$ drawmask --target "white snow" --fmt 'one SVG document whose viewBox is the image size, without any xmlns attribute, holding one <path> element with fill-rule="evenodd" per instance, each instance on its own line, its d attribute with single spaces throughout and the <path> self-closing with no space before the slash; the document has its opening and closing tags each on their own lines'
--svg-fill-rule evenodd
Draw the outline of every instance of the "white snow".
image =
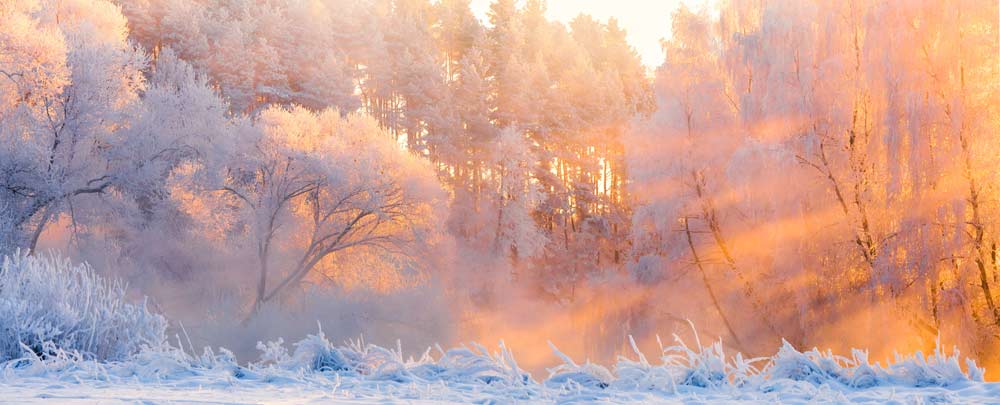
<svg viewBox="0 0 1000 405">
<path fill-rule="evenodd" d="M 404 358 L 400 348 L 388 349 L 358 341 L 335 347 L 321 332 L 295 344 L 291 354 L 281 341 L 261 344 L 262 360 L 244 366 L 237 364 L 230 351 L 206 349 L 199 357 L 169 346 L 145 350 L 126 361 L 100 362 L 65 353 L 45 359 L 27 358 L 6 362 L 0 374 L 0 403 L 145 403 L 207 403 L 230 404 L 273 403 L 504 403 L 515 402 L 550 403 L 582 402 L 699 403 L 1000 403 L 1000 383 L 982 382 L 982 371 L 971 360 L 962 367 L 958 354 L 933 353 L 899 357 L 890 365 L 870 364 L 864 351 L 855 351 L 849 358 L 815 350 L 800 353 L 787 343 L 771 358 L 749 359 L 724 353 L 720 342 L 692 350 L 675 336 L 676 345 L 663 348 L 659 358 L 652 361 L 637 350 L 610 368 L 594 364 L 578 364 L 553 346 L 554 354 L 564 360 L 544 378 L 535 378 L 519 368 L 512 353 L 502 343 L 494 353 L 479 345 L 443 351 L 439 348 L 425 352 L 420 359 Z"/>
</svg>

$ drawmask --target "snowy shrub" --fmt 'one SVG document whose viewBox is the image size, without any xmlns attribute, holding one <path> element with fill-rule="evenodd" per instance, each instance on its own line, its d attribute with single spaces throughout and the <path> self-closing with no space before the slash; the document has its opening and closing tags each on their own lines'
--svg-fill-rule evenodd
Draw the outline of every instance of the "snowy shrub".
<svg viewBox="0 0 1000 405">
<path fill-rule="evenodd" d="M 974 360 L 966 359 L 966 371 L 961 368 L 958 350 L 949 355 L 942 352 L 939 343 L 932 356 L 925 356 L 920 351 L 910 356 L 899 356 L 887 367 L 870 362 L 867 351 L 854 349 L 850 357 L 836 355 L 829 351 L 811 350 L 801 353 L 785 340 L 776 354 L 769 358 L 744 358 L 740 352 L 727 359 L 720 342 L 705 346 L 700 343 L 696 331 L 694 348 L 688 346 L 675 334 L 675 346 L 664 347 L 661 342 L 661 364 L 651 364 L 631 340 L 632 347 L 638 360 L 620 357 L 612 376 L 600 371 L 600 366 L 579 367 L 556 349 L 556 355 L 563 358 L 565 365 L 557 367 L 546 383 L 573 380 L 582 385 L 587 381 L 606 381 L 609 387 L 617 390 L 678 392 L 686 387 L 712 388 L 735 387 L 756 387 L 766 392 L 790 380 L 816 386 L 836 385 L 859 389 L 890 385 L 912 387 L 947 386 L 965 381 L 983 381 L 985 370 L 977 366 Z M 754 364 L 767 362 L 761 369 Z"/>
<path fill-rule="evenodd" d="M 678 335 L 674 335 L 675 345 L 665 347 L 657 335 L 657 341 L 660 347 L 660 359 L 662 363 L 658 365 L 651 364 L 640 350 L 630 335 L 629 341 L 638 361 L 620 357 L 614 369 L 618 377 L 611 385 L 617 389 L 678 391 L 678 387 L 718 388 L 724 386 L 744 386 L 761 374 L 754 363 L 764 360 L 760 358 L 745 359 L 739 352 L 731 359 L 727 359 L 721 340 L 708 345 L 703 345 L 693 324 L 691 326 L 695 342 L 694 348 L 687 345 Z"/>
<path fill-rule="evenodd" d="M 852 349 L 852 361 L 854 365 L 849 376 L 846 376 L 841 380 L 847 385 L 854 388 L 869 388 L 878 385 L 880 377 L 879 370 L 872 366 L 869 360 L 869 355 L 867 351 L 856 349 Z"/>
<path fill-rule="evenodd" d="M 36 257 L 19 253 L 5 257 L 0 272 L 0 361 L 22 358 L 50 358 L 61 352 L 74 352 L 83 357 L 98 360 L 121 360 L 139 352 L 143 346 L 159 346 L 165 339 L 166 320 L 162 316 L 149 312 L 146 306 L 127 302 L 125 286 L 121 282 L 102 279 L 86 264 L 76 265 L 54 254 Z"/>
<path fill-rule="evenodd" d="M 891 384 L 914 387 L 937 386 L 945 386 L 964 381 L 982 381 L 984 370 L 976 365 L 975 361 L 970 359 L 966 361 L 967 371 L 963 371 L 959 361 L 960 355 L 957 349 L 950 355 L 945 354 L 938 343 L 932 356 L 926 356 L 919 351 L 910 356 L 896 356 L 895 361 L 887 367 L 870 363 L 867 352 L 860 350 L 852 350 L 852 358 L 835 355 L 831 351 L 821 352 L 815 348 L 804 353 L 796 350 L 788 342 L 784 343 L 762 374 L 769 380 L 789 379 L 820 384 L 836 381 L 852 388 L 868 388 L 880 385 Z"/>
<path fill-rule="evenodd" d="M 977 366 L 975 361 L 971 359 L 966 360 L 968 373 L 963 372 L 959 360 L 960 354 L 956 347 L 951 356 L 942 352 L 939 340 L 932 356 L 924 356 L 919 350 L 915 355 L 907 357 L 897 355 L 895 363 L 888 368 L 889 374 L 896 383 L 915 387 L 934 386 L 945 386 L 967 380 L 982 381 L 985 370 Z"/>
<path fill-rule="evenodd" d="M 690 348 L 675 334 L 677 345 L 666 348 L 662 356 L 664 363 L 678 365 L 683 371 L 679 384 L 706 388 L 711 387 L 717 387 L 728 383 L 728 364 L 726 360 L 721 341 L 717 341 L 707 346 L 702 345 L 695 334 L 697 344 L 694 350 Z"/>
<path fill-rule="evenodd" d="M 342 352 L 328 341 L 321 330 L 317 335 L 310 335 L 294 345 L 296 349 L 291 357 L 291 361 L 295 364 L 303 365 L 310 370 L 321 371 L 349 371 L 356 370 L 360 356 L 354 355 L 349 351 Z"/>
<path fill-rule="evenodd" d="M 531 375 L 520 369 L 511 350 L 501 340 L 500 345 L 500 352 L 492 354 L 484 347 L 475 343 L 471 349 L 466 347 L 451 349 L 444 353 L 437 363 L 446 368 L 447 372 L 442 375 L 441 379 L 446 380 L 471 382 L 476 381 L 491 384 L 507 386 L 521 386 L 532 383 Z"/>
<path fill-rule="evenodd" d="M 501 342 L 499 353 L 491 354 L 486 348 L 474 344 L 472 348 L 462 347 L 444 351 L 438 347 L 441 357 L 436 360 L 431 357 L 429 348 L 419 359 L 404 359 L 400 341 L 394 350 L 371 344 L 366 344 L 363 339 L 353 340 L 342 346 L 336 346 L 329 341 L 321 328 L 318 333 L 309 335 L 304 339 L 294 344 L 295 349 L 290 356 L 282 339 L 265 343 L 259 341 L 257 348 L 262 352 L 259 362 L 251 364 L 251 369 L 262 372 L 272 372 L 279 370 L 333 372 L 339 375 L 361 376 L 374 381 L 390 381 L 401 383 L 417 381 L 424 382 L 436 381 L 487 384 L 491 386 L 511 388 L 534 384 L 529 374 L 520 369 L 509 349 Z"/>
<path fill-rule="evenodd" d="M 276 366 L 283 369 L 300 370 L 345 372 L 344 371 L 356 372 L 361 370 L 363 353 L 356 350 L 335 347 L 326 337 L 321 328 L 315 336 L 311 334 L 302 340 L 294 344 L 295 350 L 290 356 L 284 346 L 284 340 L 280 338 L 276 341 L 271 341 L 266 343 L 258 342 L 257 347 L 262 353 L 258 366 Z"/>
<path fill-rule="evenodd" d="M 776 355 L 772 358 L 771 367 L 767 370 L 769 375 L 773 379 L 789 379 L 799 381 L 805 381 L 817 384 L 833 380 L 844 380 L 844 373 L 848 372 L 849 362 L 844 358 L 835 356 L 828 352 L 824 354 L 815 349 L 804 353 L 798 351 L 789 343 L 783 340 L 783 344 Z"/>
<path fill-rule="evenodd" d="M 549 370 L 550 374 L 549 378 L 545 381 L 545 385 L 552 387 L 566 387 L 570 385 L 581 387 L 602 389 L 607 388 L 614 377 L 605 367 L 588 362 L 582 365 L 578 365 L 568 356 L 563 353 L 550 341 L 549 346 L 558 357 L 563 360 L 563 364 L 557 366 Z"/>
</svg>

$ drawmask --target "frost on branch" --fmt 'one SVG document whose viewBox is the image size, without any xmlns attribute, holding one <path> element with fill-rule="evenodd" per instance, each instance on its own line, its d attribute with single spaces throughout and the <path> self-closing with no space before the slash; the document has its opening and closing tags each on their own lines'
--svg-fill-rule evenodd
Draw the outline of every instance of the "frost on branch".
<svg viewBox="0 0 1000 405">
<path fill-rule="evenodd" d="M 83 357 L 101 360 L 123 360 L 137 353 L 145 346 L 158 346 L 165 340 L 166 318 L 148 311 L 145 305 L 129 303 L 126 299 L 126 286 L 119 281 L 103 279 L 87 264 L 75 265 L 55 254 L 40 256 L 29 256 L 19 253 L 4 258 L 0 273 L 0 362 L 25 357 L 48 357 L 59 351 L 76 352 Z"/>
</svg>

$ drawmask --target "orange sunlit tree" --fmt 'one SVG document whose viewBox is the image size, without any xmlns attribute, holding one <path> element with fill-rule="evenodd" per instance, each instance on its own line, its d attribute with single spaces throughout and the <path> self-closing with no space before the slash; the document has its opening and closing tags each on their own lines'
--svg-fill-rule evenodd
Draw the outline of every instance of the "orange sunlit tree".
<svg viewBox="0 0 1000 405">
<path fill-rule="evenodd" d="M 674 14 L 674 34 L 664 45 L 668 57 L 656 76 L 659 110 L 651 123 L 634 134 L 630 161 L 642 203 L 637 210 L 637 259 L 679 271 L 690 265 L 706 273 L 702 288 L 724 296 L 703 315 L 723 325 L 731 321 L 730 338 L 772 343 L 780 335 L 802 346 L 866 342 L 878 351 L 879 342 L 862 337 L 872 333 L 896 346 L 928 346 L 938 338 L 993 356 L 999 322 L 996 303 L 1000 273 L 996 251 L 998 126 L 998 58 L 997 3 L 988 1 L 929 2 L 757 2 L 736 0 L 722 3 L 718 18 L 683 8 Z"/>
</svg>

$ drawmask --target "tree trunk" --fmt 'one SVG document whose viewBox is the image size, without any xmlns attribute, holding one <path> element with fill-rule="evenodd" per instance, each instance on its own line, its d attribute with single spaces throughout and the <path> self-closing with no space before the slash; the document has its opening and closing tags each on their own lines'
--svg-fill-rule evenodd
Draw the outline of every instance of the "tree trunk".
<svg viewBox="0 0 1000 405">
<path fill-rule="evenodd" d="M 682 220 L 688 246 L 692 254 L 696 266 L 702 275 L 702 279 L 713 305 L 721 318 L 728 332 L 732 336 L 735 346 L 741 351 L 746 351 L 745 347 L 736 333 L 717 298 L 716 294 L 708 277 L 694 243 L 692 233 L 690 227 L 688 218 L 684 217 Z"/>
</svg>

